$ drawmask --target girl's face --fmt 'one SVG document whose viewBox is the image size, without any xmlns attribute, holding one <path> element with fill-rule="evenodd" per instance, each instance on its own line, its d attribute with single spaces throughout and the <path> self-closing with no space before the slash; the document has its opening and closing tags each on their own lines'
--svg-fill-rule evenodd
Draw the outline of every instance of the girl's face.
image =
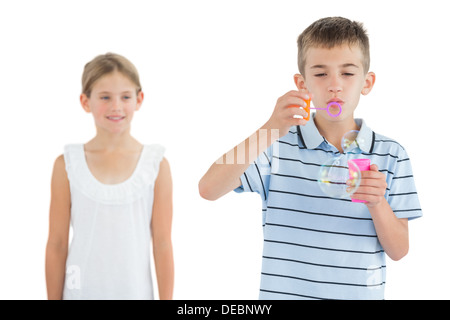
<svg viewBox="0 0 450 320">
<path fill-rule="evenodd" d="M 130 79 L 119 72 L 115 71 L 102 77 L 96 81 L 93 87 L 89 98 L 84 94 L 81 95 L 80 100 L 85 111 L 93 114 L 94 119 L 97 129 L 111 133 L 121 133 L 130 131 L 131 121 L 135 111 L 138 111 L 143 101 L 143 92 L 136 93 L 136 85 Z"/>
</svg>

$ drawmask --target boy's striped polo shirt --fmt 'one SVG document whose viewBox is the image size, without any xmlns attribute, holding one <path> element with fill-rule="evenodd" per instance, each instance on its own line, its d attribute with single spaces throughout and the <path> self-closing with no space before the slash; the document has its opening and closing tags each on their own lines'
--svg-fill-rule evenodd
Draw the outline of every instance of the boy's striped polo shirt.
<svg viewBox="0 0 450 320">
<path fill-rule="evenodd" d="M 320 166 L 340 152 L 321 136 L 312 120 L 303 127 L 292 127 L 287 135 L 281 138 L 260 155 L 241 177 L 242 186 L 234 191 L 239 192 L 257 192 L 262 197 L 263 234 L 264 238 L 260 291 L 260 299 L 383 299 L 386 275 L 385 253 L 378 240 L 371 216 L 365 204 L 351 202 L 350 198 L 332 198 L 323 193 L 318 184 L 317 179 Z M 412 219 L 423 216 L 415 186 L 410 160 L 404 148 L 398 142 L 374 132 L 360 119 L 355 119 L 360 128 L 357 139 L 361 148 L 359 157 L 368 158 L 385 174 L 388 186 L 385 197 L 397 217 Z"/>
</svg>

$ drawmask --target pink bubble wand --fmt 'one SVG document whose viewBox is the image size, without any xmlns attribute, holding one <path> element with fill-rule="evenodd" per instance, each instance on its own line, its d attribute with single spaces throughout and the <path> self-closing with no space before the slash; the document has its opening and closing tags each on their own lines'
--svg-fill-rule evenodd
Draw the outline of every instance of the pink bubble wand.
<svg viewBox="0 0 450 320">
<path fill-rule="evenodd" d="M 341 114 L 342 110 L 342 109 L 341 105 L 337 102 L 331 101 L 333 102 L 328 103 L 327 107 L 325 108 L 316 108 L 310 107 L 310 109 L 323 110 L 327 110 L 327 113 L 332 117 L 337 117 Z M 330 110 L 330 109 L 333 105 L 338 107 L 339 108 L 339 112 L 336 114 L 331 113 Z"/>
</svg>

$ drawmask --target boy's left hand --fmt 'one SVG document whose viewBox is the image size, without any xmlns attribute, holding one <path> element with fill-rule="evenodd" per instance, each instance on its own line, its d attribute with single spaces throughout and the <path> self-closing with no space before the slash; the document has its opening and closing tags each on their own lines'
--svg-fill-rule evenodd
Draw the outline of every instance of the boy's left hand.
<svg viewBox="0 0 450 320">
<path fill-rule="evenodd" d="M 351 197 L 352 199 L 365 200 L 368 207 L 374 207 L 381 203 L 381 202 L 385 200 L 384 196 L 387 188 L 386 177 L 383 173 L 379 172 L 377 165 L 373 164 L 370 166 L 370 170 L 366 171 L 361 171 L 361 181 L 360 185 L 356 191 Z"/>
</svg>

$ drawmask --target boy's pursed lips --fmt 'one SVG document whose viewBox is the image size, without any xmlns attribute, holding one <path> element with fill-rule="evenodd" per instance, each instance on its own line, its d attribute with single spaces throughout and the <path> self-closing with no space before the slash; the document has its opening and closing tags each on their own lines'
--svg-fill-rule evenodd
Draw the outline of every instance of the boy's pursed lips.
<svg viewBox="0 0 450 320">
<path fill-rule="evenodd" d="M 334 102 L 338 103 L 342 105 L 344 102 L 344 101 L 338 98 L 333 98 L 327 101 L 328 104 Z"/>
</svg>

